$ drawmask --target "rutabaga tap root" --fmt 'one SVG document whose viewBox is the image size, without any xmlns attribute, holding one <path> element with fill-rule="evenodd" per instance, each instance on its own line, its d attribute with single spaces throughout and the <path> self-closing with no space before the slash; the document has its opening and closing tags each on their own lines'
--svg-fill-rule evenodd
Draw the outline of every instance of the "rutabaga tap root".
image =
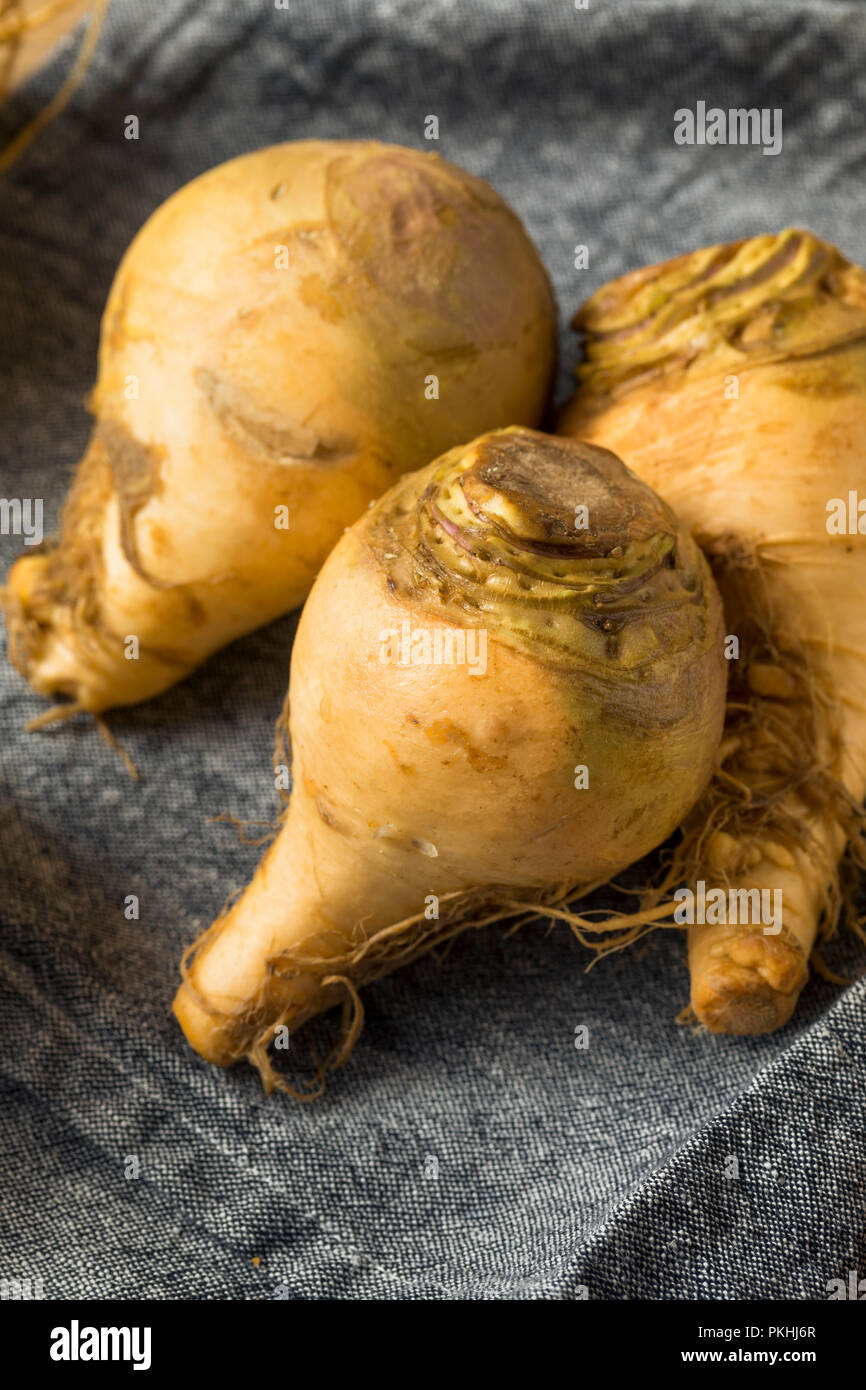
<svg viewBox="0 0 866 1390">
<path fill-rule="evenodd" d="M 4 600 L 12 659 L 36 690 L 93 713 L 147 699 L 177 682 L 215 650 L 299 605 L 337 537 L 396 479 L 458 441 L 500 424 L 538 424 L 547 404 L 555 357 L 555 308 L 547 276 L 518 218 L 487 184 L 431 154 L 372 142 L 306 141 L 267 148 L 221 165 L 193 181 L 158 208 L 131 245 L 118 269 L 103 319 L 97 383 L 90 400 L 96 424 L 62 514 L 59 539 L 20 557 L 9 574 Z"/>
<path fill-rule="evenodd" d="M 652 912 L 671 890 L 703 881 L 722 890 L 781 893 L 782 929 L 754 920 L 710 920 L 688 927 L 693 1013 L 714 1032 L 767 1033 L 788 1021 L 804 983 L 816 939 L 834 931 L 844 897 L 840 859 L 864 861 L 863 798 L 866 791 L 866 537 L 857 522 L 847 535 L 833 533 L 834 500 L 866 494 L 866 273 L 808 232 L 790 231 L 701 250 L 625 277 L 597 291 L 574 322 L 586 338 L 577 394 L 564 412 L 561 429 L 615 450 L 677 509 L 708 555 L 724 601 L 728 633 L 740 643 L 731 665 L 728 714 L 717 775 L 686 824 L 683 841 L 665 880 L 646 896 Z"/>
<path fill-rule="evenodd" d="M 553 909 L 584 941 L 605 929 L 612 945 L 645 929 L 629 913 L 601 925 L 564 908 L 575 893 L 607 880 L 669 836 L 708 782 L 722 729 L 725 679 L 721 606 L 704 557 L 672 511 L 608 452 L 515 427 L 487 434 L 402 480 L 342 537 L 315 584 L 298 626 L 290 682 L 292 789 L 281 827 L 246 891 L 189 951 L 174 1009 L 190 1042 L 206 1059 L 224 1066 L 245 1057 L 259 1067 L 269 1089 L 278 1084 L 302 1097 L 319 1091 L 327 1069 L 344 1061 L 361 1025 L 360 988 L 467 929 L 510 918 L 515 925 Z M 282 1081 L 267 1054 L 273 1038 L 342 1002 L 345 1034 L 307 1087 Z M 281 719 L 275 756 L 286 757 Z"/>
</svg>

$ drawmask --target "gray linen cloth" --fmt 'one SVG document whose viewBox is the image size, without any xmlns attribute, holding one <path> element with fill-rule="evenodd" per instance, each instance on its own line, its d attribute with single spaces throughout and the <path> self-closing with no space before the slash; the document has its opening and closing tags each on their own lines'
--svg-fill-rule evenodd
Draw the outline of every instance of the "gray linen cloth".
<svg viewBox="0 0 866 1390">
<path fill-rule="evenodd" d="M 84 721 L 29 737 L 22 724 L 44 707 L 5 660 L 0 664 L 0 927 L 2 1114 L 0 1277 L 41 1280 L 45 1297 L 563 1299 L 826 1298 L 828 1280 L 866 1273 L 862 1195 L 866 1164 L 866 985 L 809 984 L 792 1025 L 766 1039 L 711 1038 L 675 1025 L 688 990 L 682 937 L 670 931 L 585 973 L 588 957 L 564 929 L 469 933 L 439 962 L 425 959 L 367 991 L 367 1025 L 352 1060 L 313 1107 L 263 1095 L 255 1072 L 213 1070 L 190 1052 L 170 1014 L 180 952 L 251 872 L 259 854 L 207 817 L 226 809 L 251 820 L 275 814 L 270 733 L 287 682 L 294 617 L 236 644 L 162 699 L 113 716 L 112 726 L 143 772 L 138 786 Z M 864 260 L 866 10 L 857 1 L 591 0 L 585 11 L 564 0 L 295 0 L 284 10 L 266 0 L 174 0 L 154 6 L 114 0 L 93 66 L 74 102 L 0 182 L 0 495 L 44 497 L 49 530 L 89 431 L 82 400 L 94 376 L 99 318 L 118 259 L 141 222 L 170 193 L 207 166 L 271 142 L 308 136 L 373 137 L 422 147 L 425 116 L 439 115 L 439 152 L 491 180 L 526 219 L 554 279 L 563 319 L 561 397 L 578 349 L 564 325 L 580 301 L 607 277 L 703 244 L 798 223 Z M 698 103 L 783 109 L 783 151 L 676 146 L 673 112 Z M 0 112 L 7 136 L 45 102 L 71 61 L 68 47 Z M 855 940 L 841 936 L 828 955 L 836 969 L 856 976 L 865 961 Z M 124 898 L 140 895 L 141 920 L 125 920 Z M 139 116 L 139 141 L 123 138 L 126 115 Z M 574 269 L 575 245 L 590 247 L 590 267 Z M 20 542 L 0 536 L 3 571 Z M 589 1026 L 589 1050 L 574 1047 L 577 1026 Z"/>
</svg>

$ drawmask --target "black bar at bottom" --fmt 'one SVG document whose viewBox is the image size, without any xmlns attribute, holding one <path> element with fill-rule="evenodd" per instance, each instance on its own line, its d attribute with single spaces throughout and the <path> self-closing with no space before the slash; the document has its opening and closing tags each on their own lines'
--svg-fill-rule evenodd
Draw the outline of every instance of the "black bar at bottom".
<svg viewBox="0 0 866 1390">
<path fill-rule="evenodd" d="M 774 1371 L 797 1365 L 816 1369 L 823 1377 L 853 1365 L 865 1324 L 861 1311 L 841 1304 L 866 1299 L 858 1289 L 857 1296 L 826 1302 L 619 1302 L 577 1301 L 564 1306 L 535 1303 L 519 1313 L 509 1305 L 506 1324 L 490 1305 L 473 1304 L 471 1324 L 454 1304 L 404 1303 L 396 1315 L 392 1304 L 365 1303 L 352 1310 L 346 1302 L 310 1301 L 301 1311 L 275 1299 L 247 1302 L 2 1301 L 0 1319 L 7 1356 L 17 1370 L 66 1379 L 71 1375 L 91 1379 L 107 1369 L 112 1375 L 164 1376 L 190 1369 L 198 1380 L 210 1374 L 226 1380 L 242 1369 L 246 1377 L 284 1376 L 308 1361 L 320 1361 L 329 1380 L 343 1361 L 348 1367 L 371 1357 L 368 1372 L 378 1378 L 385 1352 L 390 1377 L 414 1378 L 410 1348 L 416 1348 L 427 1380 L 439 1364 L 450 1379 L 471 1360 L 488 1375 L 502 1356 L 540 1356 L 552 1369 L 551 1354 L 558 1351 L 576 1371 L 602 1361 L 611 1372 L 667 1373 L 674 1366 L 699 1372 L 710 1364 L 733 1370 L 757 1364 Z M 379 1308 L 389 1310 L 379 1325 Z"/>
</svg>

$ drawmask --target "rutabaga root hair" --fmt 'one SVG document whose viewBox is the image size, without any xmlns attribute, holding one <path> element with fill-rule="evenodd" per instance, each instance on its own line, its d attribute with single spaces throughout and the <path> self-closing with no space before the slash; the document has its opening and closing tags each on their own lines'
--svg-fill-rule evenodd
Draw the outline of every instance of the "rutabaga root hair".
<svg viewBox="0 0 866 1390">
<path fill-rule="evenodd" d="M 596 958 L 631 945 L 652 928 L 673 924 L 661 920 L 669 914 L 669 904 L 632 913 L 606 914 L 599 920 L 573 912 L 573 902 L 607 885 L 596 883 L 553 889 L 533 900 L 515 900 L 494 889 L 467 889 L 445 895 L 438 903 L 439 917 L 431 920 L 423 910 L 366 937 L 362 922 L 357 923 L 344 956 L 339 960 L 317 954 L 315 937 L 266 961 L 266 976 L 287 979 L 322 972 L 321 988 L 332 994 L 336 1006 L 343 991 L 338 1039 L 322 1060 L 310 1043 L 314 1072 L 311 1079 L 294 1084 L 272 1064 L 271 1050 L 282 1031 L 296 1032 L 322 1009 L 313 1006 L 306 1017 L 289 1006 L 278 1018 L 255 1031 L 267 999 L 267 984 L 233 1016 L 222 1016 L 196 991 L 192 969 L 196 954 L 221 927 L 223 918 L 218 918 L 183 954 L 180 975 L 217 1026 L 241 1038 L 253 1031 L 251 1043 L 241 1045 L 231 1061 L 245 1060 L 259 1071 L 266 1094 L 279 1090 L 300 1101 L 313 1101 L 323 1094 L 329 1073 L 347 1063 L 364 1027 L 364 1009 L 359 989 L 428 953 L 434 954 L 464 933 L 509 921 L 509 935 L 527 925 L 545 920 L 565 922 L 580 944 L 593 950 Z"/>
</svg>

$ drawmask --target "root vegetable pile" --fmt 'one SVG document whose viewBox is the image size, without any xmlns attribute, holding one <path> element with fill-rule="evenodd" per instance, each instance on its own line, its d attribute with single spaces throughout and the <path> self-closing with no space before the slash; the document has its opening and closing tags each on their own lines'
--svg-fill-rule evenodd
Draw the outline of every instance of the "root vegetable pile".
<svg viewBox="0 0 866 1390">
<path fill-rule="evenodd" d="M 766 1033 L 785 1023 L 843 910 L 862 932 L 847 886 L 847 867 L 866 864 L 866 273 L 818 237 L 797 229 L 702 249 L 604 285 L 576 315 L 585 355 L 556 436 L 541 433 L 555 369 L 556 310 L 546 273 L 518 218 L 487 184 L 432 155 L 379 143 L 311 141 L 271 147 L 212 169 L 157 209 L 118 268 L 103 319 L 92 436 L 62 513 L 59 537 L 14 562 L 2 597 L 12 659 L 37 692 L 62 699 L 32 724 L 90 711 L 131 704 L 162 692 L 220 647 L 307 600 L 293 651 L 289 697 L 277 731 L 291 755 L 292 792 L 252 883 L 187 953 L 174 1010 L 193 1048 L 218 1065 L 249 1059 L 272 1087 L 309 1100 L 349 1052 L 363 1020 L 361 986 L 472 926 L 552 914 L 598 951 L 618 949 L 655 926 L 687 924 L 693 1014 L 713 1032 Z M 639 860 L 679 828 L 681 837 L 633 911 L 601 922 L 578 916 L 571 901 Z M 272 1043 L 343 1001 L 342 1039 L 306 1085 L 273 1065 Z"/>
</svg>

